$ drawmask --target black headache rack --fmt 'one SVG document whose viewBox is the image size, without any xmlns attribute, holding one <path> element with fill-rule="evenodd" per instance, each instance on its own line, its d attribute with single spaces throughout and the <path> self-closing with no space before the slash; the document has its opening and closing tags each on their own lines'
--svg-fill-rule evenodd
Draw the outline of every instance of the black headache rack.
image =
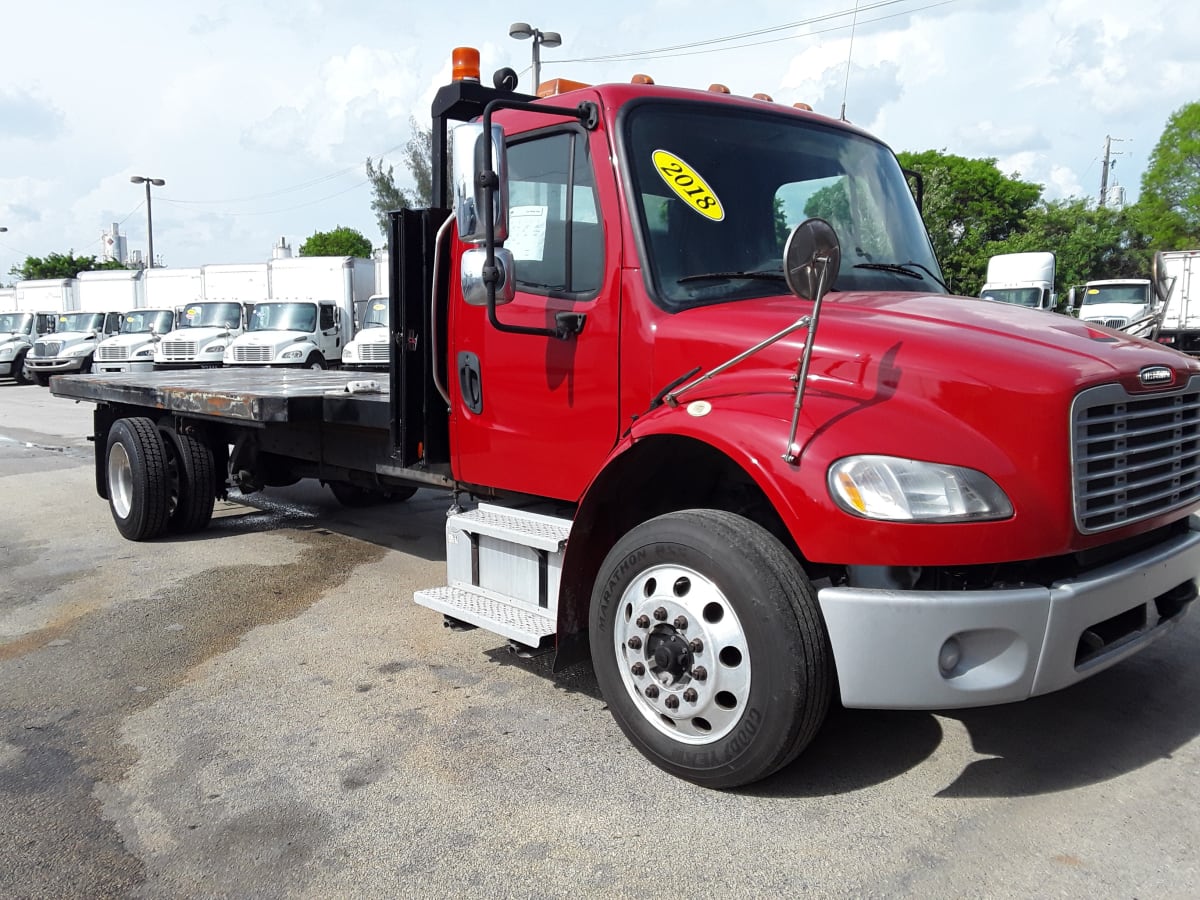
<svg viewBox="0 0 1200 900">
<path fill-rule="evenodd" d="M 487 103 L 499 98 L 532 101 L 536 97 L 484 86 L 476 81 L 458 81 L 439 89 L 432 105 L 431 209 L 389 211 L 388 243 L 389 325 L 391 346 L 389 378 L 391 455 L 397 468 L 449 470 L 449 404 L 437 384 L 448 391 L 446 349 L 450 261 L 449 256 L 450 234 L 443 235 L 441 255 L 436 252 L 437 232 L 450 216 L 449 122 L 466 122 L 481 116 Z M 436 312 L 433 301 L 436 287 Z"/>
</svg>

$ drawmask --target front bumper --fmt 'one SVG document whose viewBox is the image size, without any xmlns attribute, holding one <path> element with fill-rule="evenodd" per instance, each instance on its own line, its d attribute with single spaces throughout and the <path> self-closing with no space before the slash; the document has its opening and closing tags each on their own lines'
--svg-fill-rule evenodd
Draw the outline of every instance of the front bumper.
<svg viewBox="0 0 1200 900">
<path fill-rule="evenodd" d="M 1136 653 L 1174 628 L 1183 618 L 1196 595 L 1200 566 L 1200 517 L 1191 516 L 1189 532 L 1072 579 L 1047 587 L 1033 586 L 981 591 L 927 592 L 835 587 L 820 589 L 818 597 L 829 632 L 844 706 L 861 708 L 930 709 L 994 705 L 1052 692 L 1080 681 Z"/>
<path fill-rule="evenodd" d="M 26 362 L 27 371 L 45 374 L 59 374 L 80 371 L 86 361 L 90 360 L 91 356 L 59 358 L 35 358 L 27 355 Z"/>
<path fill-rule="evenodd" d="M 155 367 L 152 360 L 140 360 L 136 361 L 125 360 L 119 361 L 94 362 L 93 371 L 100 373 L 118 373 L 153 372 Z"/>
</svg>

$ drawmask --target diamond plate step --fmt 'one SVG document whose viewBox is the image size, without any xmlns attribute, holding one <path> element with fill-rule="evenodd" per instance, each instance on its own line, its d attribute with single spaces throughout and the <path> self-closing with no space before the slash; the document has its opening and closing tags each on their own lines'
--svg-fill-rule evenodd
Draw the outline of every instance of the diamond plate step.
<svg viewBox="0 0 1200 900">
<path fill-rule="evenodd" d="M 419 591 L 414 594 L 414 600 L 419 604 L 511 639 L 532 646 L 537 646 L 542 639 L 555 633 L 556 623 L 549 612 L 540 612 L 523 605 L 519 606 L 487 594 L 464 587 L 443 586 Z"/>
<path fill-rule="evenodd" d="M 570 520 L 496 506 L 489 504 L 480 504 L 476 509 L 457 514 L 449 520 L 455 527 L 465 531 L 509 541 L 524 546 L 553 552 L 562 551 L 570 531 Z"/>
</svg>

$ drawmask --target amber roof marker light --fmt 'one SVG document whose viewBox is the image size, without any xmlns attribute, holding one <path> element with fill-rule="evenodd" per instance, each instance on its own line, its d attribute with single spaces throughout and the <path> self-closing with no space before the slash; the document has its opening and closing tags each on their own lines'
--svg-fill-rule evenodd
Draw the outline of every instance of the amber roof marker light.
<svg viewBox="0 0 1200 900">
<path fill-rule="evenodd" d="M 480 54 L 477 48 L 466 47 L 457 47 L 452 50 L 452 81 L 480 81 Z"/>
</svg>

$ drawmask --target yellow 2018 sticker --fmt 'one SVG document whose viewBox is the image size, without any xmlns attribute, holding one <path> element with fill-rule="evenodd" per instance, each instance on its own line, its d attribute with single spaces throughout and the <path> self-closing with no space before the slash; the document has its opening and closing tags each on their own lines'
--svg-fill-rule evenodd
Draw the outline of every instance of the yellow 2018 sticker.
<svg viewBox="0 0 1200 900">
<path fill-rule="evenodd" d="M 686 203 L 702 215 L 713 221 L 722 221 L 724 217 L 723 207 L 716 195 L 698 173 L 679 157 L 661 149 L 653 152 L 652 157 L 655 167 L 667 185 Z"/>
</svg>

